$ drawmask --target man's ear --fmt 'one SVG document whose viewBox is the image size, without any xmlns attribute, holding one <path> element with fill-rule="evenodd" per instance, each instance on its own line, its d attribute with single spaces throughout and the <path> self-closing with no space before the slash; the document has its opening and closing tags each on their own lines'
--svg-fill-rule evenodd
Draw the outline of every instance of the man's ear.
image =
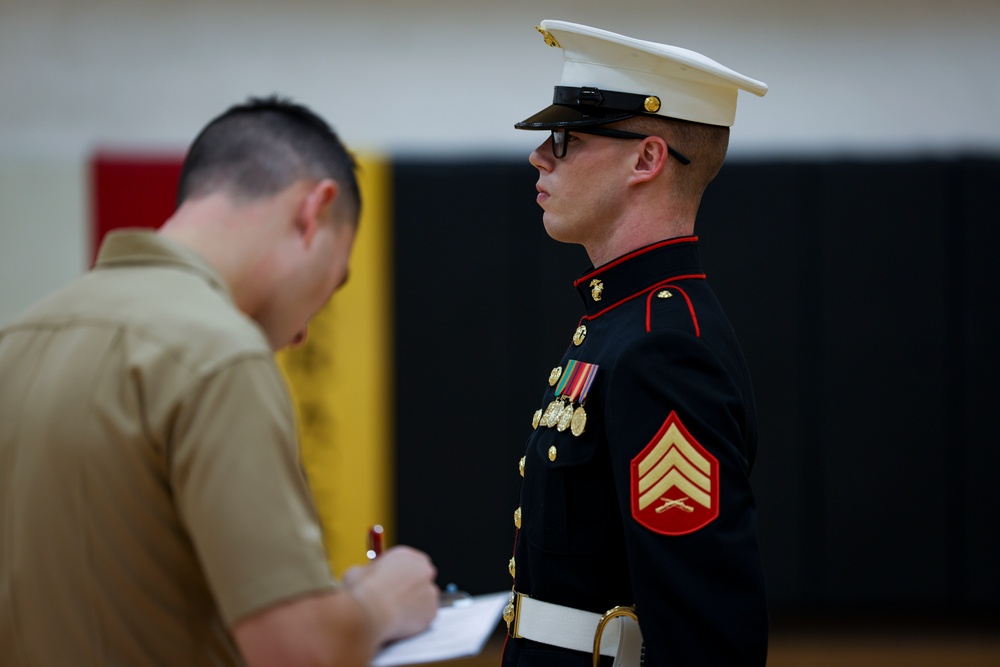
<svg viewBox="0 0 1000 667">
<path fill-rule="evenodd" d="M 339 193 L 339 185 L 331 179 L 325 179 L 315 184 L 302 201 L 299 215 L 296 220 L 296 229 L 308 247 L 321 223 L 332 223 L 334 204 Z"/>
<path fill-rule="evenodd" d="M 652 181 L 663 171 L 668 157 L 667 143 L 663 138 L 655 135 L 646 138 L 640 143 L 632 174 L 631 182 L 638 183 Z"/>
</svg>

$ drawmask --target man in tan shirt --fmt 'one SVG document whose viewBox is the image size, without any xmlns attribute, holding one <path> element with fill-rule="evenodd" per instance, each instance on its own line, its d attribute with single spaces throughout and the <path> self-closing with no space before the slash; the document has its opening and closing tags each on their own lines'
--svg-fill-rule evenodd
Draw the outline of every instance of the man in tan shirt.
<svg viewBox="0 0 1000 667">
<path fill-rule="evenodd" d="M 157 232 L 128 230 L 108 235 L 93 270 L 0 329 L 0 656 L 1 666 L 120 665 L 364 665 L 384 642 L 423 630 L 434 617 L 438 599 L 434 568 L 426 555 L 404 546 L 389 550 L 367 568 L 348 571 L 339 586 L 329 572 L 315 512 L 298 460 L 292 407 L 272 351 L 304 339 L 308 321 L 345 280 L 360 207 L 353 159 L 326 123 L 303 107 L 272 98 L 234 107 L 210 123 L 193 143 L 182 172 L 176 213 Z"/>
</svg>

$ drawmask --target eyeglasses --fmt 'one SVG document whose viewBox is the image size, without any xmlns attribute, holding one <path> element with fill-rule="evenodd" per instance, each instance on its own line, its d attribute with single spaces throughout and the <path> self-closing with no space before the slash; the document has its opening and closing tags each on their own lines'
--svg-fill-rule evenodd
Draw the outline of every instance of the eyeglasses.
<svg viewBox="0 0 1000 667">
<path fill-rule="evenodd" d="M 551 130 L 553 156 L 558 159 L 564 158 L 567 152 L 568 138 L 568 133 L 571 132 L 623 139 L 646 139 L 648 135 L 606 128 L 590 127 L 580 128 L 557 128 Z M 684 165 L 690 164 L 691 160 L 681 153 L 668 145 L 668 154 Z"/>
</svg>

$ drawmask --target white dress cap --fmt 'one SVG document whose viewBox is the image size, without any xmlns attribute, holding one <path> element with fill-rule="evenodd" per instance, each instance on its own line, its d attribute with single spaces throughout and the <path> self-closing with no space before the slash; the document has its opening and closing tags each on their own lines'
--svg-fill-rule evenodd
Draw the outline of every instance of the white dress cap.
<svg viewBox="0 0 1000 667">
<path fill-rule="evenodd" d="M 743 75 L 693 51 L 678 47 L 636 39 L 599 29 L 562 21 L 544 20 L 538 28 L 549 45 L 563 50 L 564 64 L 560 85 L 556 86 L 553 105 L 516 125 L 520 129 L 543 129 L 608 123 L 639 115 L 655 115 L 720 126 L 730 126 L 734 124 L 738 90 L 746 90 L 758 96 L 764 96 L 768 89 L 765 83 Z"/>
</svg>

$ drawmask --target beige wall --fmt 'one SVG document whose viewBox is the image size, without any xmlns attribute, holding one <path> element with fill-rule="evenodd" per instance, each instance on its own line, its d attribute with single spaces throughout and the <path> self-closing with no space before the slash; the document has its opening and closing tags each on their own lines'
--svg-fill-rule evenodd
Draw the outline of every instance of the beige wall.
<svg viewBox="0 0 1000 667">
<path fill-rule="evenodd" d="M 249 94 L 280 92 L 294 96 L 326 115 L 354 148 L 380 153 L 434 155 L 525 155 L 537 137 L 512 130 L 512 123 L 548 103 L 562 63 L 558 52 L 545 47 L 532 26 L 544 17 L 571 20 L 698 50 L 772 86 L 767 98 L 742 98 L 730 155 L 945 155 L 976 150 L 1000 155 L 1000 133 L 995 122 L 1000 108 L 1000 4 L 992 0 L 844 0 L 834 3 L 805 0 L 722 0 L 684 1 L 622 0 L 606 3 L 553 0 L 382 0 L 366 3 L 337 0 L 0 0 L 0 320 L 84 267 L 86 212 L 84 166 L 94 148 L 181 149 L 208 118 Z"/>
</svg>

